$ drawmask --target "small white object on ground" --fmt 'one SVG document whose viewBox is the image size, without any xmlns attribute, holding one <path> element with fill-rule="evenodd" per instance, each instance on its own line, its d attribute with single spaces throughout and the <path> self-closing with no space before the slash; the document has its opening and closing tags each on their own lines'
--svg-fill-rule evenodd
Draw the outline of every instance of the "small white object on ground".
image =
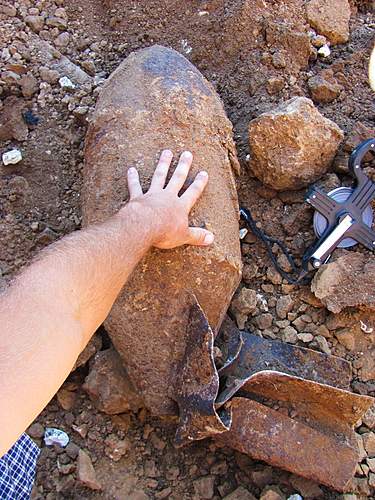
<svg viewBox="0 0 375 500">
<path fill-rule="evenodd" d="M 303 500 L 303 497 L 301 495 L 297 494 L 292 494 L 294 495 L 289 496 L 287 500 Z"/>
<path fill-rule="evenodd" d="M 320 47 L 318 51 L 318 55 L 324 57 L 324 58 L 329 56 L 331 53 L 331 51 L 328 45 L 329 44 L 326 44 L 321 47 Z"/>
<path fill-rule="evenodd" d="M 248 229 L 247 228 L 243 228 L 241 229 L 240 229 L 239 233 L 239 237 L 241 240 L 244 239 L 248 232 Z"/>
<path fill-rule="evenodd" d="M 6 152 L 2 154 L 2 160 L 4 165 L 7 165 L 16 164 L 22 160 L 22 154 L 20 150 L 16 149 L 12 149 L 12 150 Z"/>
<path fill-rule="evenodd" d="M 68 77 L 64 76 L 59 79 L 59 83 L 61 88 L 66 89 L 74 89 L 76 86 Z"/>
<path fill-rule="evenodd" d="M 65 447 L 68 445 L 69 441 L 69 437 L 67 433 L 59 429 L 55 428 L 46 428 L 44 436 L 44 441 L 47 446 L 55 445 L 56 444 L 62 446 L 60 447 Z"/>
<path fill-rule="evenodd" d="M 366 333 L 370 334 L 373 333 L 373 328 L 369 326 L 367 326 L 361 319 L 360 321 L 360 327 L 363 332 Z"/>
</svg>

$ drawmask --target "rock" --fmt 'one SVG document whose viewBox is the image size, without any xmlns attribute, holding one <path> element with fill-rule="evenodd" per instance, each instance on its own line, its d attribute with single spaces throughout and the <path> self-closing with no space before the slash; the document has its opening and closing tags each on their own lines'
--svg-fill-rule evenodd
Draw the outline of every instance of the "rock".
<svg viewBox="0 0 375 500">
<path fill-rule="evenodd" d="M 315 294 L 329 310 L 337 314 L 342 310 L 347 307 L 365 306 L 371 310 L 375 310 L 375 290 L 373 285 L 375 274 L 375 258 L 371 255 L 354 252 L 347 252 L 334 261 L 322 266 L 315 275 L 311 285 L 311 289 Z"/>
<path fill-rule="evenodd" d="M 26 23 L 33 31 L 37 33 L 43 29 L 44 25 L 44 19 L 42 16 L 34 15 L 30 15 L 25 17 L 25 19 L 24 19 Z"/>
<path fill-rule="evenodd" d="M 65 450 L 66 454 L 72 459 L 76 459 L 79 453 L 80 449 L 76 444 L 71 441 L 70 441 L 66 447 Z"/>
<path fill-rule="evenodd" d="M 318 31 L 318 33 L 323 35 L 329 39 L 332 45 L 348 42 L 349 36 L 350 5 L 348 0 L 331 0 L 328 2 L 325 0 L 310 0 L 306 5 L 307 19 L 310 25 Z"/>
<path fill-rule="evenodd" d="M 57 83 L 57 80 L 58 82 L 60 76 L 58 71 L 54 70 L 52 70 L 42 65 L 39 69 L 40 76 L 42 80 L 52 85 L 53 84 Z"/>
<path fill-rule="evenodd" d="M 131 443 L 127 438 L 123 439 L 119 439 L 115 434 L 110 434 L 112 435 L 107 436 L 104 442 L 105 446 L 105 453 L 108 457 L 114 461 L 118 461 L 123 456 L 131 449 Z"/>
<path fill-rule="evenodd" d="M 366 412 L 362 418 L 362 421 L 370 430 L 375 429 L 375 407 L 372 407 Z"/>
<path fill-rule="evenodd" d="M 258 271 L 258 267 L 256 263 L 255 262 L 251 262 L 249 263 L 245 263 L 243 267 L 242 280 L 247 284 L 251 284 L 253 280 L 256 276 Z"/>
<path fill-rule="evenodd" d="M 312 45 L 317 48 L 320 48 L 327 44 L 327 38 L 321 35 L 314 35 L 312 39 Z"/>
<path fill-rule="evenodd" d="M 314 339 L 320 350 L 326 354 L 331 354 L 331 350 L 325 337 L 318 335 Z"/>
<path fill-rule="evenodd" d="M 79 481 L 85 486 L 93 490 L 101 490 L 101 485 L 96 478 L 96 474 L 89 455 L 84 451 L 80 449 L 78 454 L 77 469 L 77 476 Z"/>
<path fill-rule="evenodd" d="M 275 22 L 266 20 L 266 33 L 265 31 L 267 45 L 272 49 L 275 49 L 282 52 L 285 57 L 285 62 L 289 71 L 297 73 L 302 69 L 308 66 L 309 59 L 311 54 L 311 50 L 309 37 L 306 32 L 298 31 L 297 25 L 279 20 Z M 248 2 L 251 7 L 255 2 Z M 272 63 L 274 62 L 274 58 L 272 56 Z M 265 11 L 263 5 L 263 14 Z"/>
<path fill-rule="evenodd" d="M 67 20 L 63 18 L 61 18 L 57 16 L 50 16 L 52 17 L 48 17 L 46 21 L 47 26 L 56 27 L 60 29 L 61 30 L 63 30 L 67 28 Z"/>
<path fill-rule="evenodd" d="M 64 76 L 59 79 L 59 84 L 62 89 L 71 90 L 75 89 L 76 86 L 68 77 Z"/>
<path fill-rule="evenodd" d="M 298 340 L 299 340 L 305 343 L 307 343 L 311 342 L 314 338 L 312 334 L 310 333 L 299 333 L 297 334 Z"/>
<path fill-rule="evenodd" d="M 370 348 L 364 352 L 361 358 L 357 363 L 359 379 L 365 382 L 375 379 L 375 348 Z"/>
<path fill-rule="evenodd" d="M 56 39 L 54 40 L 54 44 L 58 47 L 66 47 L 70 42 L 70 38 L 71 40 L 70 34 L 67 32 L 62 32 L 64 33 L 60 33 Z"/>
<path fill-rule="evenodd" d="M 289 295 L 284 295 L 277 299 L 276 308 L 276 312 L 277 316 L 281 319 L 285 319 L 286 318 L 288 313 L 292 310 L 294 303 L 293 298 Z"/>
<path fill-rule="evenodd" d="M 344 346 L 347 350 L 351 351 L 354 350 L 355 346 L 355 335 L 354 333 L 351 329 L 347 328 L 343 328 L 345 329 L 336 330 L 334 334 L 340 344 Z"/>
<path fill-rule="evenodd" d="M 260 500 L 285 500 L 285 496 L 278 487 L 274 486 L 270 486 L 272 487 L 267 486 L 262 492 L 260 496 Z"/>
<path fill-rule="evenodd" d="M 282 341 L 290 343 L 295 344 L 298 340 L 297 330 L 291 326 L 287 326 L 282 332 Z"/>
<path fill-rule="evenodd" d="M 102 339 L 99 333 L 96 333 L 90 340 L 84 349 L 78 357 L 72 370 L 73 371 L 82 366 L 90 359 L 101 349 L 102 345 Z"/>
<path fill-rule="evenodd" d="M 63 388 L 62 388 L 57 392 L 56 396 L 59 403 L 62 408 L 67 411 L 70 411 L 73 407 L 75 403 L 76 399 L 76 392 Z"/>
<path fill-rule="evenodd" d="M 86 136 L 83 199 L 83 225 L 103 220 L 116 212 L 127 198 L 126 171 L 129 164 L 138 167 L 143 188 L 147 189 L 161 150 L 167 146 L 178 156 L 185 149 L 192 150 L 194 159 L 190 180 L 201 168 L 208 171 L 210 180 L 205 192 L 191 214 L 191 224 L 199 226 L 203 224 L 216 235 L 213 247 L 203 248 L 187 246 L 167 251 L 151 250 L 140 263 L 123 289 L 105 323 L 106 329 L 125 363 L 129 377 L 144 399 L 147 407 L 155 414 L 175 414 L 176 406 L 172 398 L 175 380 L 174 372 L 185 351 L 185 334 L 192 292 L 196 296 L 213 329 L 218 330 L 241 276 L 237 197 L 232 168 L 238 168 L 231 125 L 225 114 L 222 103 L 213 88 L 190 62 L 173 50 L 158 46 L 153 46 L 131 54 L 104 84 Z"/>
<path fill-rule="evenodd" d="M 364 447 L 369 458 L 374 458 L 375 456 L 375 433 L 373 432 L 369 432 L 362 435 L 362 439 L 363 441 Z"/>
<path fill-rule="evenodd" d="M 256 317 L 255 320 L 256 324 L 259 329 L 264 330 L 269 328 L 272 326 L 273 318 L 272 314 L 268 313 L 263 313 Z"/>
<path fill-rule="evenodd" d="M 344 151 L 350 154 L 361 142 L 374 137 L 375 135 L 375 127 L 369 127 L 364 123 L 360 122 L 356 122 L 353 127 L 347 135 L 343 147 Z M 363 157 L 364 161 L 371 161 L 373 157 L 372 153 L 370 151 Z"/>
<path fill-rule="evenodd" d="M 39 423 L 33 423 L 27 430 L 27 434 L 31 437 L 35 439 L 41 439 L 44 435 L 44 431 L 45 433 L 44 427 Z"/>
<path fill-rule="evenodd" d="M 301 494 L 304 499 L 316 499 L 322 496 L 323 492 L 317 483 L 313 481 L 296 475 L 292 475 L 289 480 L 291 485 Z"/>
<path fill-rule="evenodd" d="M 366 462 L 368 466 L 370 471 L 374 473 L 375 473 L 375 458 L 367 458 Z"/>
<path fill-rule="evenodd" d="M 205 476 L 193 481 L 194 490 L 199 499 L 211 499 L 214 495 L 214 490 L 215 476 L 209 475 L 210 476 Z"/>
<path fill-rule="evenodd" d="M 28 128 L 23 118 L 23 112 L 25 108 L 25 103 L 23 99 L 11 96 L 4 99 L 4 104 L 0 112 L 0 141 L 7 141 L 13 139 L 20 141 L 25 141 L 28 136 Z"/>
<path fill-rule="evenodd" d="M 335 123 L 321 115 L 310 99 L 303 97 L 294 97 L 270 111 L 261 115 L 250 122 L 249 127 L 249 138 L 251 153 L 250 166 L 253 172 L 262 182 L 276 190 L 299 189 L 315 181 L 327 171 L 334 157 L 339 144 L 343 137 L 343 133 Z"/>
<path fill-rule="evenodd" d="M 32 40 L 33 47 L 35 48 L 35 54 L 33 51 L 33 59 L 34 63 L 41 65 L 59 73 L 60 77 L 66 77 L 75 85 L 91 85 L 92 79 L 88 74 L 66 57 L 64 56 L 51 45 L 45 41 L 36 36 Z"/>
<path fill-rule="evenodd" d="M 26 73 L 28 74 L 22 76 L 20 80 L 20 84 L 22 93 L 25 98 L 29 98 L 33 96 L 38 90 L 38 82 L 36 78 L 31 74 L 33 73 Z"/>
<path fill-rule="evenodd" d="M 0 5 L 0 13 L 5 15 L 6 16 L 11 17 L 15 17 L 17 13 L 17 8 L 12 5 L 2 4 L 4 5 Z"/>
<path fill-rule="evenodd" d="M 235 296 L 231 304 L 231 310 L 234 315 L 236 319 L 237 325 L 239 329 L 243 329 L 247 320 L 249 314 L 255 312 L 257 304 L 257 296 L 256 291 L 245 287 L 243 287 Z"/>
<path fill-rule="evenodd" d="M 266 88 L 268 93 L 272 95 L 273 94 L 275 94 L 279 92 L 283 89 L 285 84 L 283 79 L 280 77 L 272 77 L 267 81 Z"/>
<path fill-rule="evenodd" d="M 311 77 L 308 81 L 308 87 L 312 98 L 315 102 L 322 103 L 327 103 L 331 102 L 337 98 L 340 94 L 341 86 L 326 79 L 319 75 Z"/>
<path fill-rule="evenodd" d="M 143 404 L 140 396 L 136 393 L 119 356 L 115 350 L 113 348 L 98 352 L 95 356 L 89 374 L 86 378 L 83 387 L 95 404 L 98 409 L 110 415 L 122 413 L 130 410 L 137 411 Z"/>
<path fill-rule="evenodd" d="M 238 488 L 228 495 L 227 495 L 222 499 L 225 500 L 255 500 L 255 498 L 247 489 L 242 486 L 239 486 Z"/>
<path fill-rule="evenodd" d="M 16 149 L 12 149 L 12 150 L 6 152 L 2 154 L 2 159 L 3 163 L 5 166 L 9 165 L 13 165 L 19 163 L 22 159 L 22 154 L 20 150 Z"/>
<path fill-rule="evenodd" d="M 286 51 L 276 51 L 272 56 L 272 63 L 275 68 L 280 69 L 285 68 L 287 64 L 286 61 Z"/>
</svg>

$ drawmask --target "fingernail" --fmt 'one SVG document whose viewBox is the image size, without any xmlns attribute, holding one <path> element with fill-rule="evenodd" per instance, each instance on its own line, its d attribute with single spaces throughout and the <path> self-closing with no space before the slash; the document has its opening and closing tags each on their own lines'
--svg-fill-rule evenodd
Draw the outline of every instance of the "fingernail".
<svg viewBox="0 0 375 500">
<path fill-rule="evenodd" d="M 171 150 L 167 149 L 165 150 L 163 150 L 162 153 L 163 156 L 173 156 L 173 152 Z"/>
<path fill-rule="evenodd" d="M 189 151 L 184 151 L 181 156 L 182 156 L 187 159 L 189 159 L 193 157 L 192 153 Z"/>
<path fill-rule="evenodd" d="M 131 166 L 128 170 L 128 174 L 132 174 L 136 173 L 136 168 L 132 167 Z"/>
<path fill-rule="evenodd" d="M 208 177 L 208 172 L 204 171 L 200 171 L 202 172 L 199 172 L 199 175 L 203 177 Z"/>
<path fill-rule="evenodd" d="M 214 240 L 214 235 L 211 233 L 207 233 L 204 239 L 204 243 L 208 245 L 212 244 Z"/>
</svg>

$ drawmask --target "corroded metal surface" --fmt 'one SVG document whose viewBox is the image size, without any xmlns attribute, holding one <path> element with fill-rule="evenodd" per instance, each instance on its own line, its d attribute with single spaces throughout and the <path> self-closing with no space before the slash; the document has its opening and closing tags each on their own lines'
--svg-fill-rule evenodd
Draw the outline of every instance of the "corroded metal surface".
<svg viewBox="0 0 375 500">
<path fill-rule="evenodd" d="M 344 491 L 347 484 L 354 474 L 358 459 L 358 451 L 348 444 L 339 440 L 335 440 L 333 435 L 328 435 L 253 400 L 242 398 L 234 398 L 230 403 L 233 413 L 231 430 L 216 437 L 221 444 L 229 446 L 256 459 L 262 460 L 270 464 L 287 470 L 326 485 L 340 491 Z"/>
<path fill-rule="evenodd" d="M 241 332 L 243 343 L 242 349 L 234 362 L 220 372 L 221 377 L 225 377 L 220 393 L 216 402 L 218 407 L 229 400 L 246 382 L 252 374 L 265 370 L 273 370 L 344 389 L 348 389 L 351 378 L 351 365 L 346 360 L 308 349 L 291 345 L 274 340 L 268 340 L 247 332 Z M 233 335 L 237 335 L 235 326 L 226 322 L 225 326 Z"/>
<path fill-rule="evenodd" d="M 374 403 L 374 398 L 363 396 L 338 388 L 308 380 L 273 371 L 263 371 L 252 375 L 242 387 L 241 393 L 252 399 L 257 396 L 271 400 L 285 403 L 297 420 L 308 422 L 310 426 L 316 428 L 348 443 L 355 443 L 353 431 L 353 426 Z"/>
<path fill-rule="evenodd" d="M 342 491 L 353 476 L 358 461 L 359 455 L 353 426 L 374 402 L 372 398 L 351 393 L 347 390 L 351 374 L 351 366 L 345 360 L 310 350 L 274 341 L 270 341 L 244 331 L 240 331 L 230 322 L 226 321 L 217 341 L 225 361 L 219 372 L 215 367 L 213 355 L 213 334 L 202 310 L 196 302 L 191 306 L 187 334 L 187 345 L 184 357 L 179 367 L 178 386 L 178 404 L 180 411 L 180 422 L 176 435 L 177 445 L 183 445 L 194 440 L 212 437 L 219 442 L 261 460 Z"/>
<path fill-rule="evenodd" d="M 190 309 L 187 340 L 185 354 L 178 371 L 176 387 L 176 399 L 179 409 L 180 419 L 176 434 L 176 444 L 180 446 L 195 440 L 199 440 L 230 430 L 230 409 L 222 409 L 220 418 L 214 407 L 214 402 L 217 396 L 219 387 L 219 377 L 213 360 L 213 346 L 214 336 L 206 318 L 197 302 Z"/>
</svg>

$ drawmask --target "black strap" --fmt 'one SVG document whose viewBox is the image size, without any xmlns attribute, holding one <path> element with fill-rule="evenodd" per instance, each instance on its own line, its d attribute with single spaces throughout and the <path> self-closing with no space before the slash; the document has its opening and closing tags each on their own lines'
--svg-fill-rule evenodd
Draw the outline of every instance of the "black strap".
<svg viewBox="0 0 375 500">
<path fill-rule="evenodd" d="M 303 285 L 307 284 L 311 281 L 312 277 L 307 276 L 308 272 L 302 269 L 298 270 L 293 258 L 284 243 L 277 239 L 269 236 L 256 226 L 256 222 L 253 218 L 250 211 L 244 208 L 240 208 L 240 217 L 246 222 L 249 228 L 264 244 L 274 267 L 281 276 L 290 284 L 296 284 Z M 287 259 L 292 268 L 292 273 L 285 272 L 279 265 L 275 256 L 272 251 L 272 247 L 275 243 L 278 246 Z M 299 276 L 294 278 L 293 274 Z"/>
</svg>

